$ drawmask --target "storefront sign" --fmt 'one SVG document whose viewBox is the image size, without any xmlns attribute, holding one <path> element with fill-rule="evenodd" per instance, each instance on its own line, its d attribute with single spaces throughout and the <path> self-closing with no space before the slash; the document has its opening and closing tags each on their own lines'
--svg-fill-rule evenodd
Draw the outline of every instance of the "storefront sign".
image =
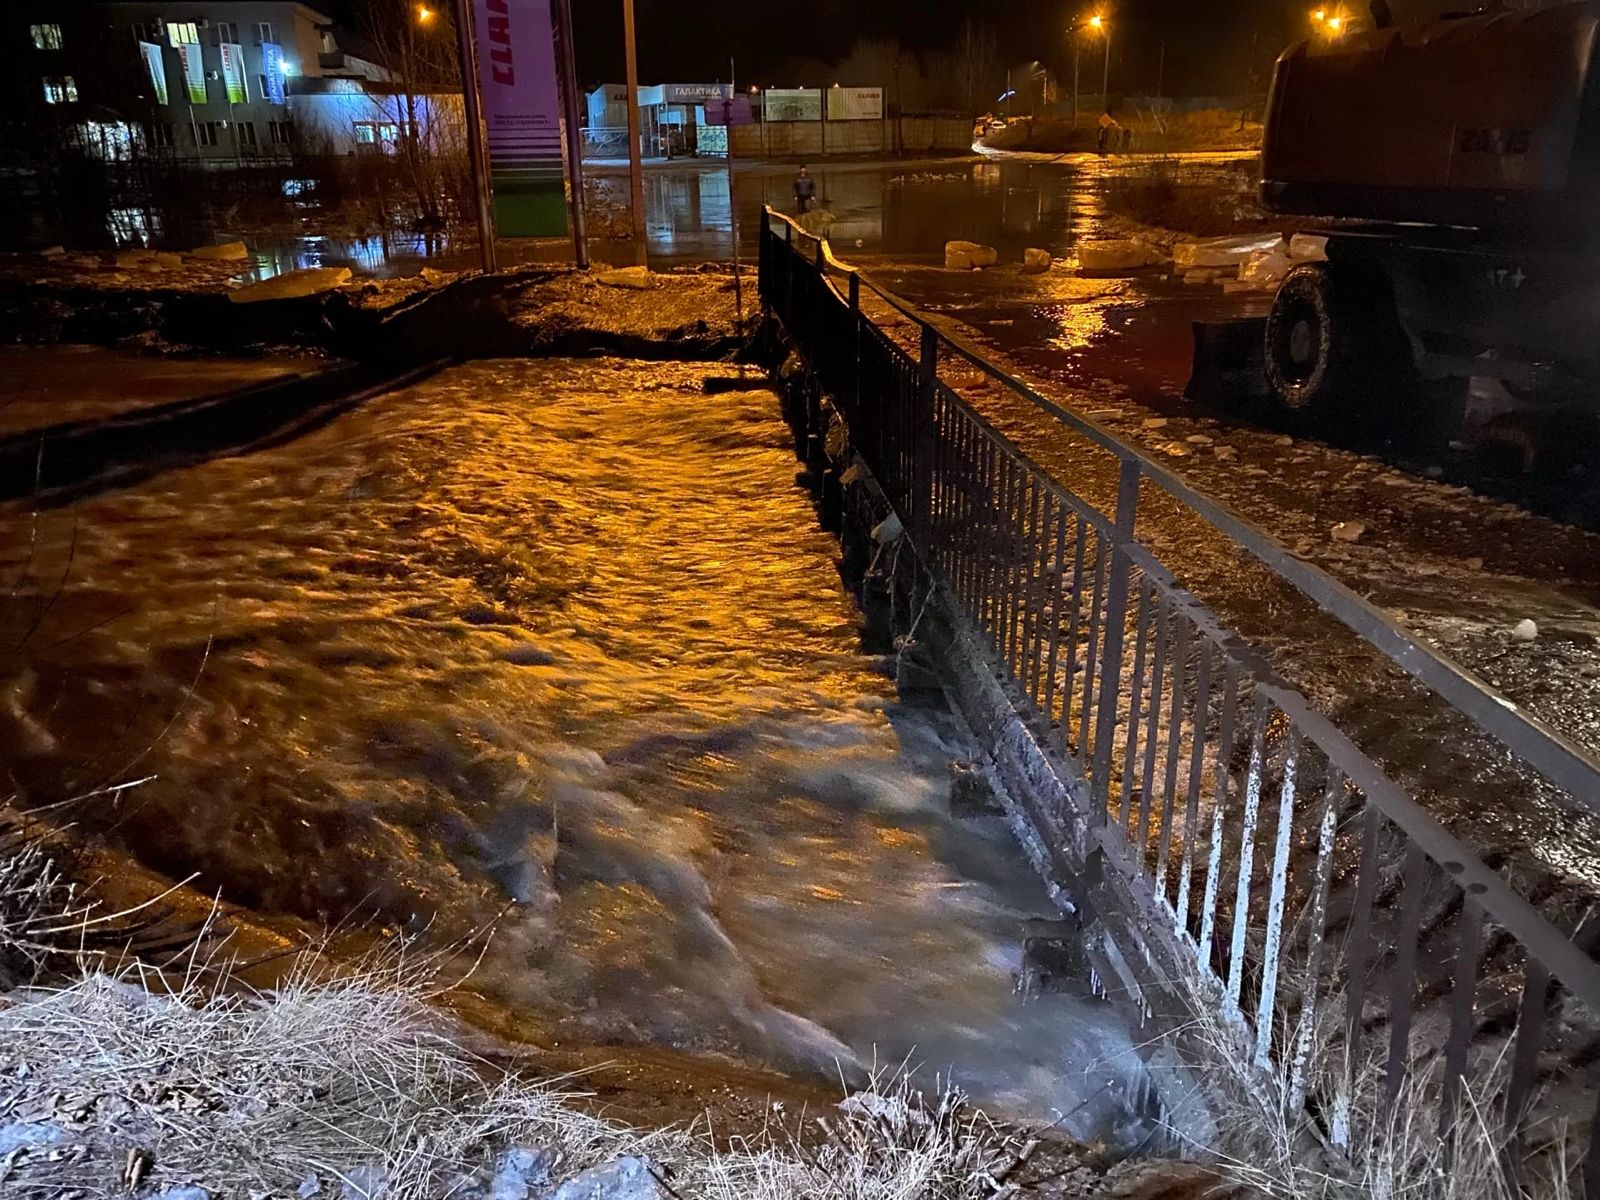
<svg viewBox="0 0 1600 1200">
<path fill-rule="evenodd" d="M 272 104 L 281 105 L 285 104 L 285 96 L 283 62 L 281 48 L 277 43 L 263 42 L 261 48 L 267 100 Z"/>
<path fill-rule="evenodd" d="M 177 47 L 186 84 L 187 97 L 191 103 L 205 103 L 207 99 L 207 92 L 202 53 L 200 44 L 196 42 L 182 42 Z"/>
<path fill-rule="evenodd" d="M 244 69 L 242 48 L 239 44 L 223 43 L 220 47 L 222 74 L 229 103 L 236 104 L 248 103 L 249 98 Z"/>
<path fill-rule="evenodd" d="M 141 41 L 139 45 L 149 79 L 154 92 L 156 103 L 160 105 L 168 105 L 169 97 L 162 48 L 156 44 Z"/>
<path fill-rule="evenodd" d="M 501 237 L 559 236 L 566 232 L 565 182 L 560 130 L 553 33 L 549 0 L 473 0 L 481 85 L 496 222 Z"/>
</svg>

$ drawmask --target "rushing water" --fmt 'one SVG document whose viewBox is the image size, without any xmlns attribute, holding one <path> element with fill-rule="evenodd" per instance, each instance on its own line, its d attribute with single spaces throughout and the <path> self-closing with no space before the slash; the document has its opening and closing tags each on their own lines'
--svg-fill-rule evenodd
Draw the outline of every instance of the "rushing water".
<svg viewBox="0 0 1600 1200">
<path fill-rule="evenodd" d="M 948 761 L 962 749 L 946 714 L 900 708 L 882 664 L 859 651 L 857 615 L 837 581 L 831 542 L 813 526 L 770 392 L 704 397 L 693 367 L 483 361 L 380 400 L 287 444 L 178 470 L 40 514 L 3 510 L 8 645 L 16 644 L 0 715 L 10 774 L 27 800 L 43 803 L 131 777 L 155 776 L 115 805 L 97 800 L 82 817 L 151 865 L 264 910 L 331 922 L 362 914 L 442 940 L 481 926 L 507 906 L 480 977 L 495 996 L 570 1038 L 646 1039 L 831 1073 L 834 1063 L 916 1061 L 947 1070 L 999 1108 L 1053 1118 L 1082 1135 L 1126 1132 L 1126 1081 L 1136 1073 L 1126 1030 L 1107 1004 L 1060 995 L 1026 1000 L 1014 993 L 1022 919 L 1055 913 L 999 818 L 957 821 L 948 815 Z"/>
</svg>

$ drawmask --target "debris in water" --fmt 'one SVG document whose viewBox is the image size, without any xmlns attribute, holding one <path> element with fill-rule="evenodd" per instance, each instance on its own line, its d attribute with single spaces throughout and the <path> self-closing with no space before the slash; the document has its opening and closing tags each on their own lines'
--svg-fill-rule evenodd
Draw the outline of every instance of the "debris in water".
<svg viewBox="0 0 1600 1200">
<path fill-rule="evenodd" d="M 1520 642 L 1533 642 L 1538 636 L 1538 628 L 1536 622 L 1531 619 L 1525 618 L 1512 628 L 1511 634 L 1512 640 Z"/>
<path fill-rule="evenodd" d="M 1345 521 L 1335 525 L 1331 532 L 1333 539 L 1347 543 L 1355 543 L 1364 535 L 1366 528 L 1362 522 L 1356 521 Z"/>
</svg>

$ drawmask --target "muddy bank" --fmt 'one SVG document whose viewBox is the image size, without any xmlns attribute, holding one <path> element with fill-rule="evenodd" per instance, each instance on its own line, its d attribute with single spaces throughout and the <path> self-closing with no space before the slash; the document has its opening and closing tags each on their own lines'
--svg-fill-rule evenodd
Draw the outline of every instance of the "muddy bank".
<svg viewBox="0 0 1600 1200">
<path fill-rule="evenodd" d="M 738 346 L 738 314 L 732 273 L 709 269 L 639 275 L 628 271 L 581 272 L 565 268 L 534 268 L 492 276 L 435 274 L 396 280 L 355 280 L 308 295 L 241 303 L 239 264 L 189 263 L 170 271 L 75 270 L 55 257 L 27 256 L 10 260 L 0 275 L 0 340 L 32 344 L 83 343 L 118 347 L 243 353 L 292 346 L 355 360 L 409 365 L 445 358 L 538 355 L 587 356 L 607 353 L 647 359 L 709 359 L 731 355 Z"/>
</svg>

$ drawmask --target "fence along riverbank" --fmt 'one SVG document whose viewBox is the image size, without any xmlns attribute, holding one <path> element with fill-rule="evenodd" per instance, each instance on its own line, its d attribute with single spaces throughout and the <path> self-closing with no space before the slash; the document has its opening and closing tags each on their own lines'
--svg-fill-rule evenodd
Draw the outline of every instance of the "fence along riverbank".
<svg viewBox="0 0 1600 1200">
<path fill-rule="evenodd" d="M 1234 1029 L 1257 1081 L 1279 1080 L 1284 1105 L 1314 1112 L 1336 1151 L 1359 1139 L 1364 1066 L 1376 1066 L 1378 1121 L 1427 1092 L 1448 1163 L 1464 1104 L 1489 1102 L 1511 1150 L 1550 1134 L 1552 1113 L 1565 1118 L 1588 1195 L 1600 1195 L 1592 1044 L 1600 965 L 1458 840 L 1181 584 L 1136 537 L 1141 490 L 1159 489 L 1382 653 L 1581 805 L 1600 801 L 1600 768 L 1586 752 L 1523 713 L 1349 591 L 1090 422 L 1055 405 L 991 365 L 832 255 L 825 242 L 769 209 L 761 232 L 761 297 L 810 365 L 813 435 L 821 437 L 836 414 L 848 431 L 848 451 L 860 454 L 899 513 L 932 583 L 979 633 L 1022 715 L 1049 732 L 1049 757 L 1063 781 L 1052 823 L 1085 873 L 1106 880 L 1156 961 L 1141 971 L 1145 987 L 1202 1003 Z M 962 376 L 1013 389 L 1115 459 L 1118 503 L 1106 513 L 1045 474 L 960 394 Z"/>
</svg>

